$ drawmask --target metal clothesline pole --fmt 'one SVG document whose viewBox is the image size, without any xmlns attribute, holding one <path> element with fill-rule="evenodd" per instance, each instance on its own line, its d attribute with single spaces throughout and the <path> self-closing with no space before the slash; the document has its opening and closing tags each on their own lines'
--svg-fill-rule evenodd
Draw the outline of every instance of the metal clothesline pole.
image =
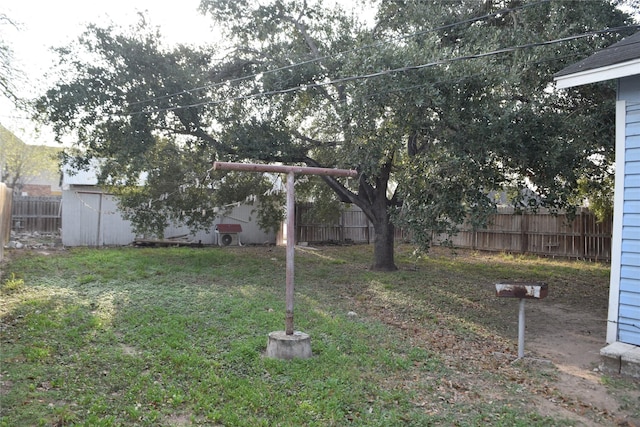
<svg viewBox="0 0 640 427">
<path fill-rule="evenodd" d="M 525 299 L 521 298 L 519 302 L 519 312 L 518 335 L 518 359 L 523 359 L 525 356 Z"/>
<path fill-rule="evenodd" d="M 287 194 L 286 205 L 287 210 L 286 245 L 286 269 L 285 292 L 286 302 L 285 331 L 286 335 L 294 335 L 294 272 L 295 242 L 295 174 L 317 175 L 351 177 L 357 176 L 356 170 L 310 167 L 257 164 L 250 163 L 216 162 L 212 165 L 214 170 L 229 170 L 253 172 L 287 173 L 287 179 L 286 190 Z"/>
<path fill-rule="evenodd" d="M 285 290 L 286 296 L 285 335 L 292 335 L 294 332 L 294 317 L 293 313 L 294 307 L 294 271 L 295 265 L 294 261 L 295 251 L 295 205 L 294 182 L 294 172 L 290 171 L 287 175 L 287 183 L 286 187 L 287 195 L 286 199 L 287 219 L 287 224 L 286 228 L 287 232 L 286 241 L 286 288 Z"/>
</svg>

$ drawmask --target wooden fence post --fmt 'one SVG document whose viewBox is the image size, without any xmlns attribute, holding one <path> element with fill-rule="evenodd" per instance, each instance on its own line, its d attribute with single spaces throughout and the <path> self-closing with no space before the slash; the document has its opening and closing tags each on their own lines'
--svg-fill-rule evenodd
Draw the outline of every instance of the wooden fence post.
<svg viewBox="0 0 640 427">
<path fill-rule="evenodd" d="M 4 245 L 9 242 L 11 229 L 12 203 L 12 190 L 3 183 L 0 183 L 0 261 L 2 261 L 4 254 Z"/>
<path fill-rule="evenodd" d="M 584 258 L 586 253 L 586 226 L 587 226 L 584 212 L 581 209 L 579 217 L 579 225 L 580 229 L 579 233 L 580 235 L 579 240 L 580 238 L 579 245 L 579 254 L 580 258 Z"/>
<path fill-rule="evenodd" d="M 521 246 L 520 250 L 522 254 L 526 253 L 528 249 L 528 214 L 524 213 L 522 214 L 521 215 L 520 227 L 521 241 Z"/>
</svg>

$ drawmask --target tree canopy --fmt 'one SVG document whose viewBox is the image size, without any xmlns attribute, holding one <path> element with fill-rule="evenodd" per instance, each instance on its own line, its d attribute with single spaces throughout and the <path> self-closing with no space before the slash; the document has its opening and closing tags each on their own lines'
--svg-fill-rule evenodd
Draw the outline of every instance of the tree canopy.
<svg viewBox="0 0 640 427">
<path fill-rule="evenodd" d="M 0 182 L 4 182 L 18 194 L 23 186 L 35 178 L 45 176 L 56 176 L 57 172 L 57 156 L 60 150 L 55 147 L 48 147 L 32 145 L 28 145 L 6 128 L 0 124 Z"/>
<path fill-rule="evenodd" d="M 268 179 L 237 174 L 227 176 L 211 170 L 212 160 L 273 162 L 358 169 L 360 178 L 351 181 L 329 177 L 307 180 L 305 189 L 317 200 L 343 201 L 360 206 L 375 228 L 374 269 L 394 270 L 394 230 L 397 225 L 408 228 L 421 248 L 428 248 L 434 235 L 454 234 L 463 220 L 481 228 L 496 206 L 490 192 L 507 191 L 516 207 L 564 209 L 573 207 L 581 183 L 603 183 L 613 160 L 614 89 L 606 83 L 557 92 L 552 85 L 553 73 L 634 31 L 632 19 L 609 1 L 532 1 L 462 0 L 438 2 L 384 0 L 366 3 L 372 12 L 371 18 L 317 1 L 273 0 L 265 3 L 245 0 L 201 0 L 201 8 L 225 34 L 219 46 L 165 48 L 156 31 L 143 21 L 131 30 L 91 25 L 76 45 L 60 49 L 60 81 L 36 102 L 41 120 L 52 123 L 59 136 L 72 133 L 80 150 L 69 158 L 81 166 L 90 158 L 101 158 L 103 183 L 119 184 L 122 192 L 121 203 L 139 229 L 160 231 L 168 221 L 182 220 L 194 227 L 208 227 L 216 216 L 213 208 L 257 194 L 265 227 L 280 217 L 267 207 L 280 206 Z M 141 171 L 149 174 L 144 186 L 136 186 Z"/>
<path fill-rule="evenodd" d="M 8 27 L 15 27 L 15 23 L 5 13 L 0 13 L 0 94 L 15 101 L 16 97 L 14 91 L 14 86 L 12 80 L 16 71 L 13 62 L 13 53 L 9 44 L 7 44 L 4 38 L 4 30 Z"/>
</svg>

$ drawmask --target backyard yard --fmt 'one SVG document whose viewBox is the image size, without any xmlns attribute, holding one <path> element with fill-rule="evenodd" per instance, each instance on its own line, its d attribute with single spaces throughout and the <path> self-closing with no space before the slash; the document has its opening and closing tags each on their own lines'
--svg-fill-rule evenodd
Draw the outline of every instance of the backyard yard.
<svg viewBox="0 0 640 427">
<path fill-rule="evenodd" d="M 403 425 L 424 426 L 640 426 L 640 382 L 598 372 L 599 350 L 604 346 L 609 274 L 608 264 L 438 249 L 419 259 L 412 257 L 412 246 L 398 246 L 395 258 L 400 270 L 393 273 L 371 272 L 372 246 L 365 245 L 296 248 L 295 326 L 311 336 L 313 357 L 305 360 L 280 361 L 263 357 L 269 332 L 284 329 L 285 248 L 264 246 L 215 248 L 141 248 L 8 251 L 0 280 L 0 426 L 192 426 L 388 426 Z M 547 299 L 527 302 L 526 358 L 517 361 L 518 300 L 496 297 L 494 283 L 510 280 L 544 281 L 550 286 Z"/>
</svg>

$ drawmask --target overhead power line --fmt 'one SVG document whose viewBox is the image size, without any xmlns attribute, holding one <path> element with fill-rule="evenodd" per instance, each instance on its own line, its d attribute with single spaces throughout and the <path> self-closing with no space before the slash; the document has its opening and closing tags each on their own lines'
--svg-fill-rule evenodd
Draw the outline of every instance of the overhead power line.
<svg viewBox="0 0 640 427">
<path fill-rule="evenodd" d="M 454 83 L 460 83 L 478 77 L 487 77 L 486 73 L 474 73 L 476 74 L 465 75 L 465 76 L 446 79 L 434 81 L 430 81 L 425 83 L 396 88 L 383 91 L 369 93 L 363 96 L 369 98 L 371 98 L 384 95 L 409 91 L 426 87 Z M 553 61 L 564 60 L 577 57 L 581 55 L 580 53 L 575 53 L 559 57 L 554 57 L 540 58 L 536 60 L 523 62 L 522 65 L 529 65 L 540 64 Z M 509 66 L 503 65 L 499 65 L 500 68 L 506 68 Z"/>
<path fill-rule="evenodd" d="M 215 88 L 227 84 L 237 83 L 246 80 L 256 78 L 261 75 L 267 75 L 322 61 L 347 54 L 383 46 L 391 42 L 415 37 L 464 25 L 473 23 L 528 8 L 537 6 L 552 1 L 550 0 L 540 0 L 540 1 L 515 7 L 502 9 L 498 11 L 440 26 L 433 28 L 412 33 L 383 40 L 373 44 L 362 46 L 352 49 L 322 56 L 276 68 L 269 70 L 219 82 L 201 86 L 136 102 L 129 104 L 132 106 L 154 102 L 192 93 Z"/>
<path fill-rule="evenodd" d="M 487 52 L 437 60 L 426 63 L 383 70 L 370 73 L 338 78 L 316 83 L 276 90 L 206 101 L 184 105 L 144 110 L 128 114 L 131 115 L 152 114 L 183 109 L 202 107 L 208 105 L 215 105 L 232 101 L 249 100 L 267 96 L 279 95 L 304 90 L 340 84 L 360 80 L 365 80 L 395 74 L 425 69 L 436 66 L 482 58 L 513 52 L 520 50 L 557 44 L 601 34 L 618 32 L 634 28 L 640 28 L 640 24 L 587 32 L 580 34 L 547 41 L 538 42 L 503 48 Z"/>
</svg>

